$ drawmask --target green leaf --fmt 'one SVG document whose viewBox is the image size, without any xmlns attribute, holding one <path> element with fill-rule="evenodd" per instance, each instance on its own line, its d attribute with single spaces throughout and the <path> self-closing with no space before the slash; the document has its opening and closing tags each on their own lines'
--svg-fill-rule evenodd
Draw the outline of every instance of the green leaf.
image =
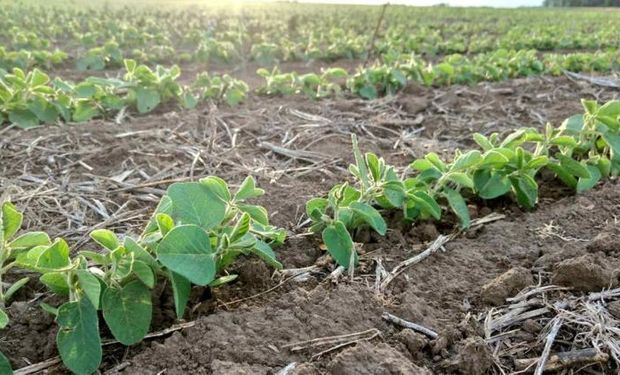
<svg viewBox="0 0 620 375">
<path fill-rule="evenodd" d="M 172 286 L 175 305 L 175 309 L 177 318 L 181 319 L 183 317 L 189 298 L 191 290 L 191 285 L 190 281 L 180 275 L 176 274 L 173 272 L 169 271 L 169 277 Z"/>
<path fill-rule="evenodd" d="M 447 168 L 445 164 L 436 153 L 432 152 L 429 152 L 425 157 L 425 159 L 432 163 L 434 166 L 442 172 L 445 172 Z"/>
<path fill-rule="evenodd" d="M 108 287 L 105 291 L 102 298 L 102 308 L 104 318 L 114 337 L 120 342 L 125 345 L 132 345 L 141 341 L 148 332 L 151 323 L 152 313 L 151 291 L 141 281 L 135 280 L 120 288 L 112 287 Z"/>
<path fill-rule="evenodd" d="M 162 236 L 165 236 L 168 232 L 174 228 L 175 224 L 173 219 L 168 214 L 162 213 L 157 213 L 155 216 L 156 221 L 160 232 Z"/>
<path fill-rule="evenodd" d="M 600 172 L 603 177 L 607 177 L 610 175 L 611 171 L 611 162 L 608 158 L 604 157 L 601 157 L 598 161 L 597 166 Z"/>
<path fill-rule="evenodd" d="M 126 256 L 127 254 L 126 249 L 120 247 L 111 254 L 112 259 L 116 261 L 116 266 L 113 270 L 111 274 L 112 279 L 117 282 L 121 282 L 131 275 L 135 261 L 135 257 L 130 256 Z"/>
<path fill-rule="evenodd" d="M 410 168 L 422 172 L 429 169 L 434 168 L 434 164 L 429 161 L 425 159 L 418 159 L 416 160 L 410 164 Z"/>
<path fill-rule="evenodd" d="M 592 165 L 585 165 L 590 174 L 590 178 L 579 178 L 577 183 L 576 190 L 579 194 L 580 193 L 591 189 L 601 180 L 602 176 L 600 169 L 596 166 Z"/>
<path fill-rule="evenodd" d="M 30 281 L 29 277 L 24 277 L 15 282 L 8 288 L 4 294 L 4 301 L 5 303 L 10 301 L 12 296 L 20 289 Z"/>
<path fill-rule="evenodd" d="M 529 169 L 537 169 L 541 168 L 545 166 L 549 163 L 549 158 L 546 156 L 542 155 L 542 156 L 535 157 L 533 158 L 527 163 L 526 168 Z"/>
<path fill-rule="evenodd" d="M 474 174 L 474 185 L 478 195 L 484 199 L 494 199 L 507 193 L 510 189 L 510 183 L 506 177 L 497 173 L 493 173 L 486 169 L 476 170 Z"/>
<path fill-rule="evenodd" d="M 157 254 L 161 263 L 170 270 L 186 278 L 195 284 L 203 286 L 208 284 L 215 278 L 216 270 L 215 254 L 212 249 L 210 239 L 207 233 L 202 229 L 195 225 L 184 225 L 182 226 L 177 226 L 162 239 L 157 248 Z"/>
<path fill-rule="evenodd" d="M 27 107 L 39 120 L 44 123 L 49 124 L 56 122 L 58 119 L 59 114 L 56 108 L 50 103 L 46 100 L 40 97 L 34 97 Z"/>
<path fill-rule="evenodd" d="M 570 117 L 563 122 L 560 129 L 568 135 L 579 135 L 584 127 L 584 117 L 581 113 Z"/>
<path fill-rule="evenodd" d="M 459 156 L 453 163 L 451 169 L 457 171 L 465 170 L 472 167 L 476 165 L 482 161 L 482 156 L 479 150 L 473 150 Z"/>
<path fill-rule="evenodd" d="M 330 255 L 335 259 L 338 264 L 346 269 L 351 265 L 357 265 L 358 259 L 357 254 L 354 249 L 354 245 L 351 237 L 344 224 L 340 221 L 336 221 L 325 228 L 322 233 L 323 242 L 324 242 Z"/>
<path fill-rule="evenodd" d="M 443 192 L 452 210 L 457 216 L 461 221 L 461 227 L 465 228 L 469 227 L 470 223 L 470 217 L 469 210 L 465 201 L 461 194 L 455 190 L 448 188 L 444 188 Z"/>
<path fill-rule="evenodd" d="M 84 250 L 79 252 L 80 255 L 83 256 L 95 264 L 100 265 L 107 265 L 111 262 L 107 256 L 100 253 L 94 251 Z"/>
<path fill-rule="evenodd" d="M 88 82 L 83 82 L 75 86 L 75 91 L 78 97 L 79 98 L 83 99 L 87 99 L 92 97 L 96 95 L 97 91 L 97 87 L 94 83 Z"/>
<path fill-rule="evenodd" d="M 135 60 L 131 59 L 125 59 L 124 58 L 123 63 L 127 72 L 134 72 L 137 66 L 137 62 Z"/>
<path fill-rule="evenodd" d="M 441 208 L 434 198 L 422 191 L 417 191 L 409 196 L 415 201 L 416 205 L 417 205 L 427 212 L 437 220 L 440 220 L 441 216 Z"/>
<path fill-rule="evenodd" d="M 85 101 L 79 101 L 75 106 L 72 116 L 73 121 L 78 122 L 84 122 L 90 120 L 99 114 L 99 110 L 97 109 L 96 105 L 89 101 L 83 100 Z"/>
<path fill-rule="evenodd" d="M 119 247 L 119 242 L 116 234 L 109 230 L 105 229 L 98 229 L 90 232 L 90 237 L 96 242 L 107 249 L 112 251 Z"/>
<path fill-rule="evenodd" d="M 510 160 L 503 154 L 495 150 L 489 150 L 483 157 L 481 165 L 485 166 L 489 165 L 496 168 L 500 168 L 507 164 Z"/>
<path fill-rule="evenodd" d="M 488 151 L 494 148 L 493 144 L 489 141 L 487 137 L 479 133 L 475 133 L 473 136 L 474 141 L 485 151 Z"/>
<path fill-rule="evenodd" d="M 247 176 L 239 188 L 234 197 L 236 201 L 254 198 L 264 195 L 264 190 L 256 187 L 256 182 L 252 176 Z"/>
<path fill-rule="evenodd" d="M 588 179 L 591 177 L 589 171 L 584 165 L 577 161 L 567 156 L 560 154 L 556 155 L 560 161 L 560 165 L 568 172 L 573 175 L 578 177 Z"/>
<path fill-rule="evenodd" d="M 375 154 L 371 153 L 366 153 L 365 156 L 365 161 L 367 166 L 374 181 L 379 181 L 381 176 L 381 164 L 378 157 Z"/>
<path fill-rule="evenodd" d="M 39 125 L 39 120 L 35 114 L 32 111 L 23 109 L 15 109 L 10 111 L 8 117 L 10 122 L 14 124 L 19 128 L 26 129 L 36 127 Z"/>
<path fill-rule="evenodd" d="M 460 172 L 451 172 L 445 176 L 447 177 L 447 178 L 460 186 L 466 187 L 472 189 L 474 188 L 474 184 L 472 179 L 466 173 Z"/>
<path fill-rule="evenodd" d="M 376 88 L 374 86 L 370 85 L 366 85 L 359 90 L 358 93 L 362 98 L 371 100 L 374 99 L 378 98 L 378 92 Z"/>
<path fill-rule="evenodd" d="M 402 182 L 400 181 L 389 181 L 385 183 L 383 191 L 383 195 L 388 202 L 391 207 L 388 208 L 398 208 L 402 206 L 406 196 Z M 381 204 L 385 207 L 387 206 L 384 203 Z"/>
<path fill-rule="evenodd" d="M 81 71 L 92 70 L 103 70 L 105 67 L 105 61 L 103 57 L 99 55 L 89 55 L 80 58 L 77 60 L 76 65 L 77 70 Z"/>
<path fill-rule="evenodd" d="M 141 261 L 136 260 L 133 265 L 133 271 L 136 276 L 148 287 L 152 289 L 155 285 L 155 277 L 151 268 L 145 263 Z"/>
<path fill-rule="evenodd" d="M 616 100 L 611 100 L 606 103 L 600 107 L 597 113 L 598 116 L 605 116 L 610 117 L 615 119 L 619 117 L 620 115 L 620 101 Z"/>
<path fill-rule="evenodd" d="M 219 277 L 209 284 L 210 287 L 217 287 L 231 282 L 238 278 L 238 275 L 228 275 L 220 277 Z"/>
<path fill-rule="evenodd" d="M 9 318 L 5 311 L 4 310 L 0 308 L 0 329 L 4 329 L 8 324 L 9 320 Z"/>
<path fill-rule="evenodd" d="M 612 159 L 616 158 L 620 158 L 620 136 L 618 135 L 612 134 L 611 132 L 607 132 L 602 135 L 602 137 L 609 146 L 613 152 Z"/>
<path fill-rule="evenodd" d="M 545 166 L 555 173 L 557 177 L 569 187 L 576 189 L 577 184 L 578 182 L 576 178 L 570 173 L 566 170 L 557 162 L 551 161 Z"/>
<path fill-rule="evenodd" d="M 555 145 L 569 147 L 573 148 L 577 146 L 577 142 L 574 137 L 565 135 L 561 136 L 559 136 L 555 137 L 549 141 L 550 144 Z"/>
<path fill-rule="evenodd" d="M 172 216 L 177 224 L 194 224 L 208 230 L 221 223 L 225 216 L 226 207 L 226 203 L 206 185 L 201 183 L 189 182 L 191 183 L 174 183 L 168 189 L 167 193 L 172 203 Z"/>
<path fill-rule="evenodd" d="M 199 98 L 191 93 L 192 92 L 184 92 L 181 96 L 181 102 L 184 108 L 189 109 L 193 109 L 197 106 Z"/>
<path fill-rule="evenodd" d="M 276 259 L 276 255 L 272 249 L 268 244 L 261 240 L 257 240 L 254 246 L 251 251 L 262 259 L 271 266 L 276 269 L 282 269 L 282 264 Z"/>
<path fill-rule="evenodd" d="M 248 233 L 250 229 L 251 218 L 249 214 L 243 212 L 243 214 L 236 223 L 232 230 L 230 234 L 230 243 L 234 243 L 240 239 Z"/>
<path fill-rule="evenodd" d="M 34 247 L 39 246 L 45 246 L 51 244 L 50 239 L 47 233 L 41 232 L 29 232 L 19 236 L 11 242 L 9 243 L 9 247 L 14 250 L 27 250 Z"/>
<path fill-rule="evenodd" d="M 231 194 L 228 187 L 227 183 L 222 179 L 218 177 L 214 176 L 208 176 L 208 177 L 201 179 L 200 183 L 205 185 L 205 186 L 209 187 L 210 191 L 216 194 L 222 201 L 227 202 L 231 201 Z"/>
<path fill-rule="evenodd" d="M 58 315 L 58 311 L 59 309 L 52 306 L 46 303 L 42 302 L 39 304 L 42 310 L 55 317 L 59 316 Z"/>
<path fill-rule="evenodd" d="M 0 354 L 0 374 L 7 375 L 12 375 L 13 373 L 11 365 L 9 361 L 4 355 L 1 351 Z"/>
<path fill-rule="evenodd" d="M 237 206 L 239 210 L 250 215 L 250 216 L 254 221 L 263 225 L 269 225 L 269 219 L 267 211 L 264 207 L 260 206 L 252 205 L 246 205 L 238 204 Z"/>
<path fill-rule="evenodd" d="M 136 260 L 139 260 L 145 263 L 151 267 L 156 269 L 158 268 L 158 264 L 155 258 L 139 244 L 132 238 L 127 236 L 124 240 L 124 246 L 129 252 L 134 254 Z"/>
<path fill-rule="evenodd" d="M 379 212 L 373 207 L 368 204 L 361 202 L 352 202 L 350 207 L 363 221 L 369 225 L 378 233 L 382 235 L 385 235 L 387 228 L 387 226 L 383 218 Z"/>
<path fill-rule="evenodd" d="M 44 250 L 42 252 L 38 258 L 36 264 L 36 268 L 48 270 L 58 270 L 67 267 L 70 263 L 69 255 L 70 251 L 69 247 L 66 242 L 62 239 L 57 239 L 55 242 Z"/>
<path fill-rule="evenodd" d="M 143 114 L 151 111 L 157 107 L 160 104 L 161 100 L 160 94 L 156 90 L 148 88 L 139 87 L 135 89 L 136 95 L 136 105 L 139 113 Z"/>
<path fill-rule="evenodd" d="M 77 270 L 75 271 L 80 287 L 91 302 L 95 309 L 99 309 L 100 300 L 101 294 L 101 283 L 97 277 L 87 270 Z"/>
<path fill-rule="evenodd" d="M 614 131 L 616 131 L 620 130 L 620 122 L 617 118 L 613 118 L 611 117 L 598 115 L 596 118 L 602 123 L 606 125 L 606 126 Z"/>
<path fill-rule="evenodd" d="M 364 159 L 361 153 L 358 143 L 357 136 L 353 133 L 351 134 L 352 146 L 354 155 L 355 163 L 355 167 L 357 167 L 358 177 L 362 185 L 362 190 L 368 189 L 369 184 L 367 167 Z M 342 186 L 346 187 L 346 184 Z"/>
<path fill-rule="evenodd" d="M 361 196 L 360 191 L 354 188 L 347 184 L 337 185 L 336 186 L 340 192 L 341 199 L 339 201 L 339 206 L 344 207 L 342 206 L 347 206 L 351 203 L 358 200 Z"/>
<path fill-rule="evenodd" d="M 537 202 L 538 198 L 538 185 L 532 177 L 528 175 L 519 175 L 521 176 L 511 177 L 511 182 L 517 198 L 518 203 L 522 206 L 528 208 L 534 208 Z"/>
<path fill-rule="evenodd" d="M 511 133 L 500 143 L 500 147 L 513 149 L 523 143 L 524 135 L 527 129 L 523 128 L 517 130 L 512 133 Z"/>
<path fill-rule="evenodd" d="M 44 274 L 39 278 L 40 282 L 50 289 L 54 293 L 60 295 L 69 295 L 70 290 L 65 273 L 57 272 L 49 272 Z"/>
<path fill-rule="evenodd" d="M 244 90 L 237 88 L 232 87 L 227 90 L 226 91 L 224 95 L 226 103 L 230 106 L 234 106 L 238 104 L 244 100 L 246 96 L 247 88 Z"/>
<path fill-rule="evenodd" d="M 7 201 L 3 203 L 2 207 L 1 218 L 0 224 L 2 225 L 2 229 L 5 241 L 9 240 L 15 235 L 22 225 L 23 215 L 13 204 Z"/>
<path fill-rule="evenodd" d="M 59 326 L 57 337 L 57 347 L 64 364 L 68 369 L 77 374 L 91 374 L 95 372 L 101 363 L 102 355 L 101 342 L 99 334 L 98 318 L 97 312 L 88 298 L 82 298 L 77 302 L 68 302 L 59 307 L 57 319 Z"/>
</svg>

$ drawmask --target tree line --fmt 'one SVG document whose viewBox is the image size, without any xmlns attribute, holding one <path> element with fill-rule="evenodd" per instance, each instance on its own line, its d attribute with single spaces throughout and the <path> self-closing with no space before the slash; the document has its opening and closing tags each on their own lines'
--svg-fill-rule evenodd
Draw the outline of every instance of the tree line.
<svg viewBox="0 0 620 375">
<path fill-rule="evenodd" d="M 620 0 L 544 0 L 543 5 L 549 7 L 620 7 Z"/>
</svg>

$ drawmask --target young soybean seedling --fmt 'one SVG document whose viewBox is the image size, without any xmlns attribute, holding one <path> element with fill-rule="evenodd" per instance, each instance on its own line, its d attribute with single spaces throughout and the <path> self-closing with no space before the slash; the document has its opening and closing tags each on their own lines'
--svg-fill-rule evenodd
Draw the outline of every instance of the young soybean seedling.
<svg viewBox="0 0 620 375">
<path fill-rule="evenodd" d="M 0 329 L 5 328 L 9 321 L 8 316 L 4 310 L 13 295 L 29 281 L 29 277 L 25 277 L 11 284 L 4 281 L 4 275 L 17 265 L 16 257 L 35 247 L 48 245 L 50 242 L 49 236 L 45 233 L 41 232 L 29 232 L 16 236 L 21 227 L 23 218 L 23 214 L 17 210 L 13 204 L 7 201 L 3 203 L 0 212 Z"/>
<path fill-rule="evenodd" d="M 247 177 L 235 193 L 231 193 L 226 182 L 218 177 L 210 176 L 197 182 L 175 183 L 169 187 L 167 193 L 162 199 L 151 221 L 145 230 L 139 242 L 157 259 L 172 284 L 177 315 L 182 318 L 188 300 L 191 284 L 214 287 L 234 280 L 237 276 L 223 273 L 240 255 L 256 255 L 274 268 L 282 268 L 270 246 L 283 243 L 286 236 L 286 231 L 270 225 L 267 211 L 261 206 L 248 204 L 247 200 L 263 195 L 264 191 L 256 187 L 255 179 Z"/>
<path fill-rule="evenodd" d="M 549 142 L 557 148 L 556 160 L 548 166 L 564 183 L 580 192 L 590 189 L 600 180 L 605 177 L 620 175 L 620 101 L 610 101 L 602 106 L 593 101 L 582 100 L 586 113 L 582 115 L 575 115 L 565 120 L 560 128 L 554 132 L 555 137 Z M 572 159 L 579 159 L 579 163 Z"/>
<path fill-rule="evenodd" d="M 82 251 L 75 257 L 71 259 L 69 245 L 62 239 L 56 239 L 50 246 L 41 246 L 32 249 L 18 258 L 20 266 L 41 273 L 40 281 L 56 294 L 66 296 L 68 300 L 57 308 L 42 304 L 45 310 L 56 316 L 56 321 L 60 327 L 57 336 L 57 347 L 64 364 L 72 371 L 78 373 L 92 373 L 98 368 L 102 355 L 98 311 L 102 311 L 105 322 L 115 339 L 126 346 L 140 342 L 149 330 L 152 313 L 151 290 L 155 286 L 157 265 L 154 259 L 137 247 L 128 239 L 122 244 L 113 232 L 103 229 L 91 232 L 91 238 L 103 248 L 99 251 Z"/>
<path fill-rule="evenodd" d="M 470 217 L 466 202 L 462 195 L 462 189 L 473 189 L 474 185 L 469 173 L 481 162 L 482 157 L 479 151 L 475 150 L 462 154 L 457 150 L 453 163 L 444 163 L 435 152 L 427 154 L 424 158 L 415 160 L 409 167 L 419 173 L 415 177 L 406 178 L 404 182 L 407 196 L 404 207 L 405 218 L 409 220 L 432 218 L 439 220 L 442 212 L 438 201 L 445 199 L 450 207 L 461 221 L 461 227 L 466 228 L 470 225 Z"/>
<path fill-rule="evenodd" d="M 384 208 L 394 208 L 401 207 L 405 198 L 404 188 L 393 167 L 386 165 L 384 160 L 371 153 L 362 156 L 358 146 L 356 137 L 353 133 L 352 141 L 355 160 L 355 164 L 349 166 L 349 170 L 355 180 L 354 184 L 345 183 L 334 186 L 330 191 L 327 198 L 313 198 L 306 203 L 306 211 L 313 223 L 310 229 L 312 233 L 321 233 L 328 251 L 340 266 L 348 268 L 357 264 L 357 256 L 351 234 L 354 231 L 362 227 L 368 226 L 381 235 L 386 233 L 387 225 L 381 214 L 375 207 Z"/>
<path fill-rule="evenodd" d="M 16 265 L 15 257 L 35 246 L 50 244 L 48 235 L 42 232 L 30 232 L 16 236 L 21 227 L 23 218 L 23 214 L 17 210 L 13 204 L 7 201 L 3 203 L 0 209 L 0 329 L 4 329 L 9 323 L 9 317 L 5 310 L 7 304 L 16 292 L 28 282 L 29 278 L 25 277 L 11 284 L 5 282 L 3 276 Z M 8 360 L 0 351 L 0 373 L 5 374 L 11 374 L 12 370 Z"/>
<path fill-rule="evenodd" d="M 478 134 L 474 134 L 474 139 L 483 150 L 481 161 L 472 172 L 475 192 L 480 197 L 484 199 L 493 199 L 511 192 L 514 194 L 519 205 L 528 209 L 534 208 L 538 200 L 538 186 L 535 180 L 538 171 L 549 163 L 549 159 L 545 147 L 539 146 L 544 142 L 545 136 L 534 129 L 524 128 L 511 133 L 504 139 L 500 141 L 495 133 L 488 138 Z M 536 146 L 534 151 L 529 151 L 528 143 Z"/>
</svg>

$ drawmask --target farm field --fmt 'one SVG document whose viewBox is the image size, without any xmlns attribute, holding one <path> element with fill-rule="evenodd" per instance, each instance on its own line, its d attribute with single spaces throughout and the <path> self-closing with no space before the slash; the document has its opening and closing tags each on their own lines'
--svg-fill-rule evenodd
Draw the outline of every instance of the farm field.
<svg viewBox="0 0 620 375">
<path fill-rule="evenodd" d="M 0 374 L 509 374 L 516 373 L 615 374 L 619 371 L 620 269 L 620 114 L 619 87 L 620 13 L 613 9 L 515 9 L 295 4 L 282 3 L 210 5 L 187 1 L 141 1 L 129 7 L 116 0 L 94 7 L 83 1 L 53 0 L 44 5 L 31 0 L 14 4 L 0 1 L 0 304 Z"/>
</svg>

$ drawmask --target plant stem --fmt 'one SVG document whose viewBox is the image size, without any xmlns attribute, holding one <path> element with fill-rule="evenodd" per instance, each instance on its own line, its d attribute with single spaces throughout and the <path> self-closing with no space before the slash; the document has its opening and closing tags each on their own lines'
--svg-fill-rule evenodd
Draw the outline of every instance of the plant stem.
<svg viewBox="0 0 620 375">
<path fill-rule="evenodd" d="M 363 197 L 365 192 L 368 188 L 369 183 L 368 180 L 368 173 L 364 159 L 359 148 L 357 138 L 355 134 L 351 134 L 352 144 L 355 159 L 362 184 L 361 189 L 361 194 Z"/>
</svg>

